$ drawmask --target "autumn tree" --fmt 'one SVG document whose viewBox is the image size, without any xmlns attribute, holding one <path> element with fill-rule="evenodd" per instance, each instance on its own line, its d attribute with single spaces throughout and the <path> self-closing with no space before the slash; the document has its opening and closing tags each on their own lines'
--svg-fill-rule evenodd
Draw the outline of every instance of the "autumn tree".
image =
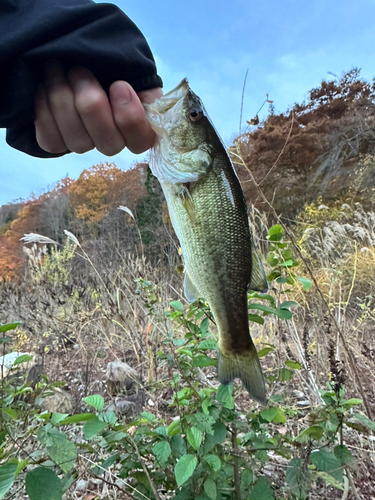
<svg viewBox="0 0 375 500">
<path fill-rule="evenodd" d="M 361 154 L 373 154 L 375 147 L 375 82 L 371 84 L 361 79 L 359 69 L 353 69 L 335 81 L 323 81 L 319 87 L 310 91 L 307 103 L 296 104 L 285 114 L 271 114 L 257 129 L 247 132 L 236 139 L 233 146 L 236 152 L 240 149 L 246 165 L 251 171 L 256 182 L 262 189 L 277 211 L 286 217 L 292 218 L 304 204 L 313 201 L 320 195 L 327 201 L 346 192 L 356 176 L 356 170 Z M 255 186 L 251 181 L 245 168 L 238 164 L 236 169 L 243 184 L 246 199 L 260 208 L 267 209 Z"/>
</svg>

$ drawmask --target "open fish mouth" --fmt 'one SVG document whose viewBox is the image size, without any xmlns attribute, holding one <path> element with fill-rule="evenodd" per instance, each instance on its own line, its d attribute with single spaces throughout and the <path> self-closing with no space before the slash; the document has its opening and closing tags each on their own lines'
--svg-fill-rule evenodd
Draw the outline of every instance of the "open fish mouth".
<svg viewBox="0 0 375 500">
<path fill-rule="evenodd" d="M 152 103 L 145 103 L 143 104 L 147 118 L 152 128 L 159 137 L 164 136 L 165 125 L 164 120 L 166 113 L 174 108 L 178 103 L 182 103 L 187 94 L 191 91 L 186 77 L 175 88 Z M 174 115 L 178 118 L 179 116 L 178 109 Z"/>
<path fill-rule="evenodd" d="M 154 103 L 146 105 L 146 109 L 151 108 L 156 112 L 163 114 L 173 107 L 178 101 L 186 96 L 190 89 L 187 78 L 184 78 L 175 88 L 158 99 L 154 101 Z"/>
</svg>

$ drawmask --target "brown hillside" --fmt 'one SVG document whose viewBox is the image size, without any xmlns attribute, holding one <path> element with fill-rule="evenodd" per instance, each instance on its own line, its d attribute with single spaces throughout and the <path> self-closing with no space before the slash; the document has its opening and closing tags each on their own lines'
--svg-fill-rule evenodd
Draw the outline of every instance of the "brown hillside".
<svg viewBox="0 0 375 500">
<path fill-rule="evenodd" d="M 234 141 L 234 150 L 239 149 L 247 167 L 251 170 L 256 182 L 260 185 L 268 200 L 272 202 L 277 212 L 288 218 L 293 218 L 304 205 L 322 196 L 325 203 L 342 195 L 350 190 L 352 196 L 358 197 L 365 206 L 371 201 L 367 195 L 363 196 L 369 186 L 375 186 L 375 166 L 364 170 L 361 158 L 375 153 L 375 82 L 371 84 L 359 78 L 359 70 L 353 69 L 338 80 L 322 82 L 320 87 L 310 91 L 308 101 L 302 105 L 296 104 L 285 114 L 270 114 L 264 122 L 256 129 L 245 133 Z M 249 179 L 249 174 L 243 166 L 237 165 L 238 174 L 242 183 L 247 201 L 262 209 L 266 208 L 260 199 L 256 188 Z M 284 147 L 284 153 L 277 160 Z"/>
</svg>

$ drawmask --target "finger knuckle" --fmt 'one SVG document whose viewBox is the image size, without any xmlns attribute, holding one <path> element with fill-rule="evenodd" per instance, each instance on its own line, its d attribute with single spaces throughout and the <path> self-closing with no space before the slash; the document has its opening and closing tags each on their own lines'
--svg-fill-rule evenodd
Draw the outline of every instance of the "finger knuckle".
<svg viewBox="0 0 375 500">
<path fill-rule="evenodd" d="M 103 93 L 96 90 L 92 90 L 89 92 L 80 94 L 76 96 L 75 100 L 75 104 L 78 111 L 81 115 L 90 115 L 96 112 L 102 108 L 106 104 L 107 98 Z"/>
</svg>

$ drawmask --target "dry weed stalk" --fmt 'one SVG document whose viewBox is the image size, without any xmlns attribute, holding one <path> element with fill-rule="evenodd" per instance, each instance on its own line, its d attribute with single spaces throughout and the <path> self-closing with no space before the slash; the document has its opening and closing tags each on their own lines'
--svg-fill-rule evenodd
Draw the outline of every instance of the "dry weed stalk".
<svg viewBox="0 0 375 500">
<path fill-rule="evenodd" d="M 257 191 L 262 199 L 269 208 L 275 218 L 283 228 L 286 235 L 288 237 L 300 259 L 302 260 L 315 287 L 321 300 L 322 304 L 326 310 L 339 336 L 345 351 L 348 358 L 349 364 L 352 371 L 368 416 L 372 420 L 372 414 L 361 380 L 360 376 L 356 367 L 355 360 L 350 348 L 347 343 L 344 335 L 326 300 L 322 291 L 316 279 L 310 264 L 303 255 L 291 231 L 285 224 L 264 194 L 260 186 L 255 180 L 253 174 L 246 164 L 241 154 L 241 140 L 239 140 L 237 144 L 237 153 L 231 151 L 231 154 L 238 159 L 238 164 L 242 165 L 248 173 Z M 281 156 L 280 154 L 272 168 L 274 169 Z M 289 134 L 282 151 L 284 151 L 290 136 Z"/>
</svg>

